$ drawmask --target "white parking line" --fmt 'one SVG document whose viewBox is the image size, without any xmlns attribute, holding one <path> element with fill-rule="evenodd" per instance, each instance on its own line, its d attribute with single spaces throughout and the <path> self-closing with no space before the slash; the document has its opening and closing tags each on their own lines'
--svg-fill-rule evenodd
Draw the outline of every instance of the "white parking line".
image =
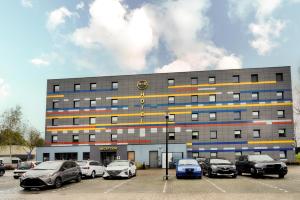
<svg viewBox="0 0 300 200">
<path fill-rule="evenodd" d="M 116 185 L 113 187 L 109 189 L 104 192 L 105 194 L 108 193 L 109 193 L 121 186 L 131 181 L 132 180 L 134 180 L 132 179 L 134 178 L 130 179 L 124 182 L 120 182 L 122 183 Z"/>
<path fill-rule="evenodd" d="M 166 180 L 164 185 L 163 192 L 164 193 L 166 193 L 167 187 L 167 182 L 169 181 Z"/>
<path fill-rule="evenodd" d="M 226 193 L 226 191 L 220 187 L 218 186 L 214 183 L 210 181 L 206 178 L 203 178 L 203 179 L 215 187 L 215 188 L 224 193 Z"/>
<path fill-rule="evenodd" d="M 280 187 L 265 183 L 255 180 L 251 180 L 251 182 L 255 183 L 259 183 L 260 184 L 268 187 L 274 189 L 287 193 L 288 193 L 288 190 L 281 188 Z"/>
</svg>

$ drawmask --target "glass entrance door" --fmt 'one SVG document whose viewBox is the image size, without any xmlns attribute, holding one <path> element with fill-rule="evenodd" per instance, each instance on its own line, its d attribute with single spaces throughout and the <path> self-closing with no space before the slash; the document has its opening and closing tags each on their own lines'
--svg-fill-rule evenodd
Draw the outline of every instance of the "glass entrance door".
<svg viewBox="0 0 300 200">
<path fill-rule="evenodd" d="M 117 152 L 100 152 L 101 163 L 106 166 L 107 165 L 114 160 L 118 159 L 117 158 Z"/>
</svg>

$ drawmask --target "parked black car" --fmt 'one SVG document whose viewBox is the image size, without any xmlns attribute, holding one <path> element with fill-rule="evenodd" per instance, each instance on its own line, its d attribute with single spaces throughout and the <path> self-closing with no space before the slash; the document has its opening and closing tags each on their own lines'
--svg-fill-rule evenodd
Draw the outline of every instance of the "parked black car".
<svg viewBox="0 0 300 200">
<path fill-rule="evenodd" d="M 250 173 L 253 177 L 266 175 L 267 174 L 273 175 L 275 174 L 279 176 L 279 178 L 284 178 L 288 171 L 288 169 L 285 163 L 280 161 L 277 161 L 272 158 L 268 155 L 242 155 L 244 156 L 240 156 L 236 163 L 238 174 L 246 173 Z"/>
<path fill-rule="evenodd" d="M 232 176 L 230 177 L 236 178 L 237 176 L 237 172 L 236 167 L 233 163 L 226 159 L 220 158 L 207 158 L 203 163 L 203 174 L 205 174 L 209 176 L 209 177 L 220 176 Z"/>
<path fill-rule="evenodd" d="M 5 173 L 5 168 L 3 163 L 1 161 L 0 164 L 0 176 L 3 176 Z"/>
<path fill-rule="evenodd" d="M 80 182 L 82 176 L 80 167 L 77 165 L 75 161 L 46 161 L 29 170 L 20 177 L 20 186 L 24 188 L 24 189 L 37 188 L 41 188 L 49 186 L 54 186 L 52 187 L 58 188 L 62 186 L 62 184 L 68 181 L 77 180 L 75 181 Z"/>
</svg>

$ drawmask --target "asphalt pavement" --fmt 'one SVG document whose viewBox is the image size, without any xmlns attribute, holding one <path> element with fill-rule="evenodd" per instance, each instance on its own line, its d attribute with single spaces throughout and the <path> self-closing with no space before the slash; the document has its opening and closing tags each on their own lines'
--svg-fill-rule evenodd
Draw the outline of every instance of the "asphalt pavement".
<svg viewBox="0 0 300 200">
<path fill-rule="evenodd" d="M 174 200 L 181 199 L 203 199 L 207 200 L 218 199 L 228 199 L 232 200 L 239 199 L 256 199 L 263 198 L 264 200 L 273 199 L 300 199 L 300 166 L 289 166 L 289 172 L 284 179 L 280 179 L 275 176 L 269 176 L 262 178 L 253 178 L 248 175 L 238 176 L 236 179 L 232 178 L 210 178 L 204 177 L 201 179 L 176 179 L 174 170 L 170 170 L 170 177 L 168 181 L 162 179 L 165 171 L 161 169 L 157 169 L 139 170 L 137 176 L 130 179 L 112 180 L 105 180 L 100 177 L 95 179 L 84 179 L 79 183 L 69 183 L 58 189 L 50 189 L 26 191 L 19 187 L 19 180 L 13 179 L 11 170 L 2 177 L 0 177 L 0 200 L 15 199 L 28 199 L 32 200 L 37 199 L 49 200 L 64 199 L 82 199 L 86 200 L 95 199 L 120 199 L 124 200 L 141 199 L 170 199 Z"/>
</svg>

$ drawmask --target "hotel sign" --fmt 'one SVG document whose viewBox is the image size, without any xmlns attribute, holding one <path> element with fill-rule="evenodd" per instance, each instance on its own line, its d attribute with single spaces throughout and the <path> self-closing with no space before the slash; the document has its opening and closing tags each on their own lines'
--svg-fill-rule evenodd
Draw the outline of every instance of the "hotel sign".
<svg viewBox="0 0 300 200">
<path fill-rule="evenodd" d="M 117 151 L 118 149 L 118 147 L 114 146 L 103 146 L 98 148 L 100 149 L 98 150 L 103 151 Z"/>
<path fill-rule="evenodd" d="M 141 90 L 140 98 L 141 110 L 141 123 L 143 123 L 144 119 L 144 113 L 145 95 L 144 90 L 146 90 L 147 89 L 149 84 L 148 83 L 146 80 L 141 80 L 137 82 L 137 87 L 140 91 Z"/>
</svg>

